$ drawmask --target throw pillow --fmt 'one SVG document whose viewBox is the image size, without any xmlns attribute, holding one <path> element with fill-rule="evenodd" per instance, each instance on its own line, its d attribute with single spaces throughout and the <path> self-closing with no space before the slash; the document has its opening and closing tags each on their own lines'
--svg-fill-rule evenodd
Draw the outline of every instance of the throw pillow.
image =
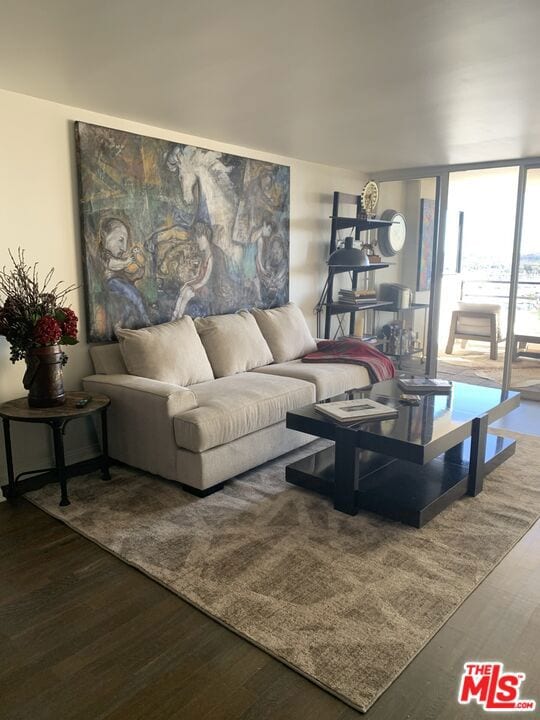
<svg viewBox="0 0 540 720">
<path fill-rule="evenodd" d="M 186 386 L 214 379 L 211 366 L 192 319 L 190 316 L 184 316 L 178 320 L 137 330 L 123 329 L 115 331 L 120 343 L 120 348 L 127 370 L 131 374 L 182 386 Z"/>
<path fill-rule="evenodd" d="M 246 371 L 269 364 L 273 362 L 273 356 L 254 318 L 249 312 L 241 311 L 240 313 L 197 318 L 195 324 L 216 377 L 223 377 Z"/>
<path fill-rule="evenodd" d="M 292 302 L 284 306 L 265 310 L 256 309 L 252 311 L 256 321 L 271 351 L 276 363 L 284 362 L 296 359 L 317 350 L 316 342 L 310 332 L 301 310 Z"/>
</svg>

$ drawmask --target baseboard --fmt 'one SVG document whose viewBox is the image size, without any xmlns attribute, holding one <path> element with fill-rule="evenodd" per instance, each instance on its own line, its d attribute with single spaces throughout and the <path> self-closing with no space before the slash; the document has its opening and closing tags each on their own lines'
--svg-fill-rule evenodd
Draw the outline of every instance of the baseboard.
<svg viewBox="0 0 540 720">
<path fill-rule="evenodd" d="M 90 459 L 99 455 L 101 452 L 100 446 L 96 443 L 68 450 L 65 450 L 65 459 L 67 466 L 75 463 Z M 45 468 L 49 468 L 53 466 L 54 462 L 52 455 L 38 455 L 32 461 L 32 466 L 39 470 Z M 4 485 L 8 483 L 5 465 L 0 470 L 0 485 Z M 15 465 L 15 475 L 24 470 L 24 468 L 19 468 Z M 5 501 L 5 498 L 0 494 L 0 501 Z M 26 468 L 30 471 L 30 467 Z"/>
</svg>

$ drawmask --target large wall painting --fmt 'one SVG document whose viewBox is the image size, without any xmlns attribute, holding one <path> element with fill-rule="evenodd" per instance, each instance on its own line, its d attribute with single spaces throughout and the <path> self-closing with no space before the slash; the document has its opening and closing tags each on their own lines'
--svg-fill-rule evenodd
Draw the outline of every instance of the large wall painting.
<svg viewBox="0 0 540 720">
<path fill-rule="evenodd" d="M 112 340 L 118 327 L 136 328 L 165 322 L 187 314 L 194 316 L 229 313 L 243 308 L 280 306 L 288 301 L 289 273 L 289 167 L 78 122 L 75 126 L 87 314 L 88 338 L 91 342 Z"/>
</svg>

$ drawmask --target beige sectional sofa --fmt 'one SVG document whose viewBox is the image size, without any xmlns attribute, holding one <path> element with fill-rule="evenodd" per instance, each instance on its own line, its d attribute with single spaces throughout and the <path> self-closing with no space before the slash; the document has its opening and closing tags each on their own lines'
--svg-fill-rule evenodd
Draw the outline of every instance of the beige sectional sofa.
<svg viewBox="0 0 540 720">
<path fill-rule="evenodd" d="M 119 343 L 95 346 L 90 350 L 96 374 L 83 379 L 84 388 L 90 393 L 103 393 L 111 398 L 109 417 L 109 445 L 112 458 L 178 482 L 200 495 L 220 488 L 225 480 L 309 442 L 312 437 L 285 428 L 285 416 L 288 411 L 356 387 L 370 385 L 367 371 L 362 366 L 340 363 L 306 364 L 299 358 L 317 348 L 300 310 L 290 303 L 280 308 L 195 319 L 185 316 L 177 321 L 139 330 L 118 330 Z"/>
</svg>

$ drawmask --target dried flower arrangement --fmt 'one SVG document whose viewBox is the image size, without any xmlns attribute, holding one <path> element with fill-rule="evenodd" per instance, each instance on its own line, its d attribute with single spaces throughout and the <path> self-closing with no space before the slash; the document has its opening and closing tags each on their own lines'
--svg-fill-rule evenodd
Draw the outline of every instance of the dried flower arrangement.
<svg viewBox="0 0 540 720">
<path fill-rule="evenodd" d="M 4 265 L 0 273 L 0 336 L 5 336 L 11 347 L 10 359 L 13 363 L 19 360 L 27 359 L 29 352 L 34 348 L 56 345 L 73 345 L 77 343 L 78 319 L 73 310 L 65 304 L 67 295 L 76 289 L 76 285 L 64 286 L 62 280 L 51 287 L 54 268 L 49 271 L 42 282 L 38 277 L 37 262 L 32 267 L 26 263 L 23 250 L 19 249 L 16 256 L 9 252 L 13 268 L 8 270 Z M 67 361 L 67 356 L 63 354 L 63 365 Z"/>
</svg>

